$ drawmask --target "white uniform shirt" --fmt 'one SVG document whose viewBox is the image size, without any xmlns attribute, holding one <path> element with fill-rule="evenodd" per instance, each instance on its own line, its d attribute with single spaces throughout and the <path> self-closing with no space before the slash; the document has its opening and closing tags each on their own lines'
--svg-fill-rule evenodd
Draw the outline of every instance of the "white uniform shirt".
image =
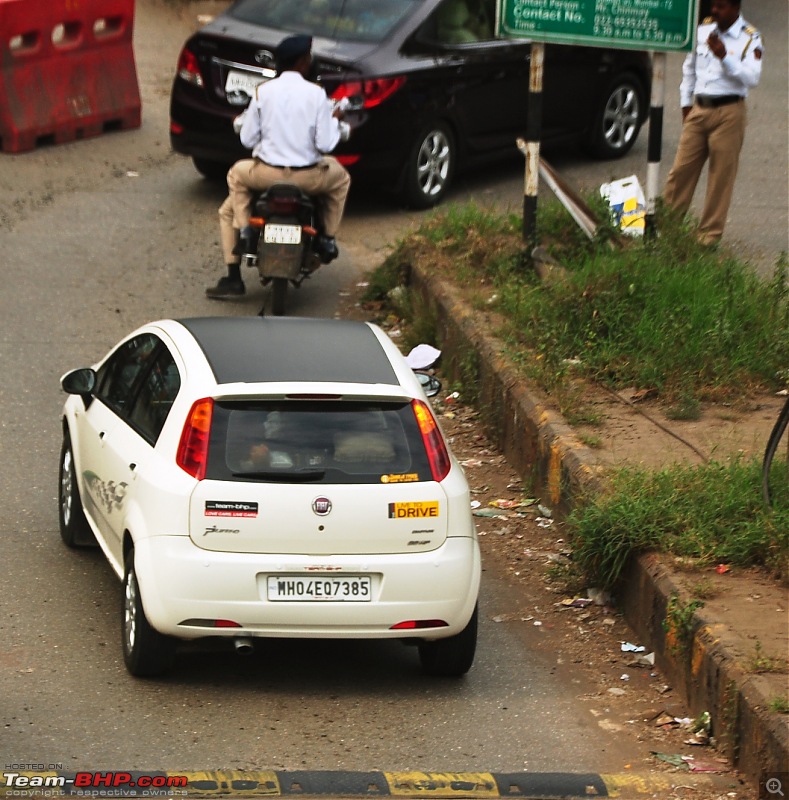
<svg viewBox="0 0 789 800">
<path fill-rule="evenodd" d="M 243 145 L 251 149 L 254 156 L 270 165 L 295 167 L 315 164 L 336 146 L 340 138 L 339 120 L 332 116 L 333 107 L 323 88 L 306 80 L 299 72 L 290 70 L 271 80 L 260 84 L 244 115 L 240 138 Z"/>
<path fill-rule="evenodd" d="M 680 101 L 683 108 L 692 106 L 694 95 L 716 96 L 733 95 L 747 97 L 749 89 L 757 86 L 761 73 L 763 44 L 760 33 L 740 17 L 726 30 L 718 35 L 728 51 L 722 61 L 714 55 L 707 43 L 708 36 L 717 28 L 716 23 L 707 19 L 698 28 L 695 49 L 688 54 L 683 64 L 683 76 L 680 86 Z"/>
</svg>

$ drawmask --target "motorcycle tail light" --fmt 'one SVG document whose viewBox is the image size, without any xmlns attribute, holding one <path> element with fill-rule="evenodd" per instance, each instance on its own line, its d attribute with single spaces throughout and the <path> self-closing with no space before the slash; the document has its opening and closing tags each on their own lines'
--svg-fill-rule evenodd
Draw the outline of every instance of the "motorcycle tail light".
<svg viewBox="0 0 789 800">
<path fill-rule="evenodd" d="M 340 84 L 331 94 L 332 99 L 339 100 L 345 97 L 351 98 L 361 96 L 363 102 L 362 107 L 368 109 L 375 107 L 399 90 L 405 84 L 406 76 L 391 76 L 358 81 L 353 81 Z"/>
<path fill-rule="evenodd" d="M 275 197 L 267 197 L 266 207 L 269 214 L 286 215 L 296 214 L 300 207 L 300 202 L 298 198 L 292 197 Z"/>
<path fill-rule="evenodd" d="M 265 224 L 265 218 L 261 217 L 251 217 L 249 221 L 250 227 L 257 228 L 263 228 Z"/>
<path fill-rule="evenodd" d="M 213 410 L 213 401 L 210 397 L 195 401 L 190 411 L 185 422 L 176 456 L 176 464 L 198 481 L 203 480 L 206 469 Z"/>
<path fill-rule="evenodd" d="M 450 471 L 451 461 L 438 425 L 429 408 L 423 401 L 413 400 L 411 405 L 421 433 L 425 447 L 433 478 L 437 482 L 442 481 Z"/>
<path fill-rule="evenodd" d="M 197 57 L 188 49 L 184 47 L 179 57 L 177 68 L 177 74 L 179 78 L 200 88 L 204 88 L 204 81 L 199 68 Z"/>
</svg>

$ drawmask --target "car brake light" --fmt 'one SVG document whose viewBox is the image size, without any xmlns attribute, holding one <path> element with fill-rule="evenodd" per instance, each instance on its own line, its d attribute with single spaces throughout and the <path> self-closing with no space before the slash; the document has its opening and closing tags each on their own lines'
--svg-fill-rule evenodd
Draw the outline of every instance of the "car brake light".
<svg viewBox="0 0 789 800">
<path fill-rule="evenodd" d="M 428 406 L 422 400 L 412 400 L 412 406 L 423 440 L 426 450 L 432 474 L 435 481 L 439 482 L 444 479 L 449 472 L 451 467 L 450 457 L 437 423 Z"/>
<path fill-rule="evenodd" d="M 438 619 L 427 619 L 423 620 L 408 620 L 395 624 L 390 627 L 391 630 L 416 629 L 431 628 L 444 627 L 448 627 L 448 623 L 446 621 Z"/>
<path fill-rule="evenodd" d="M 405 76 L 393 76 L 357 81 L 352 81 L 340 84 L 331 94 L 332 99 L 337 100 L 347 97 L 361 96 L 364 110 L 377 106 L 401 88 L 406 80 Z"/>
<path fill-rule="evenodd" d="M 197 57 L 188 49 L 184 48 L 179 57 L 177 68 L 177 73 L 178 77 L 185 81 L 201 88 L 204 88 L 204 81 L 199 68 Z"/>
<path fill-rule="evenodd" d="M 213 409 L 213 399 L 205 398 L 194 403 L 186 419 L 182 433 L 176 457 L 176 463 L 186 472 L 199 481 L 205 477 L 206 468 Z"/>
</svg>

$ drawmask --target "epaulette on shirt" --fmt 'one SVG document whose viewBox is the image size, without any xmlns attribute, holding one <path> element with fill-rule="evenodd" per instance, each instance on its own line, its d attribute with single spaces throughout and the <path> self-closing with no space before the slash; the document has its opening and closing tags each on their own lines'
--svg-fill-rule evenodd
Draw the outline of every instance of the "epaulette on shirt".
<svg viewBox="0 0 789 800">
<path fill-rule="evenodd" d="M 704 18 L 702 22 L 703 25 L 709 24 L 713 24 L 714 20 L 711 16 L 707 16 L 709 17 Z"/>
<path fill-rule="evenodd" d="M 755 39 L 759 39 L 760 35 L 758 31 L 755 27 L 749 25 L 744 27 L 744 32 L 749 35 L 748 40 L 743 50 L 741 57 L 741 61 L 744 60 L 746 55 L 754 40 Z M 759 54 L 757 47 L 757 58 Z"/>
</svg>

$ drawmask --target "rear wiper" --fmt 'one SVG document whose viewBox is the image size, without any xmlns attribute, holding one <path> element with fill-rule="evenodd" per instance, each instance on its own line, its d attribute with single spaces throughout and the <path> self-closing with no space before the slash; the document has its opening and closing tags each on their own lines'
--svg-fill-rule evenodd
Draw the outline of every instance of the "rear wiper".
<svg viewBox="0 0 789 800">
<path fill-rule="evenodd" d="M 273 471 L 269 470 L 267 471 L 256 471 L 234 472 L 232 477 L 245 478 L 253 478 L 262 480 L 288 482 L 304 482 L 320 480 L 325 476 L 325 470 Z"/>
</svg>

